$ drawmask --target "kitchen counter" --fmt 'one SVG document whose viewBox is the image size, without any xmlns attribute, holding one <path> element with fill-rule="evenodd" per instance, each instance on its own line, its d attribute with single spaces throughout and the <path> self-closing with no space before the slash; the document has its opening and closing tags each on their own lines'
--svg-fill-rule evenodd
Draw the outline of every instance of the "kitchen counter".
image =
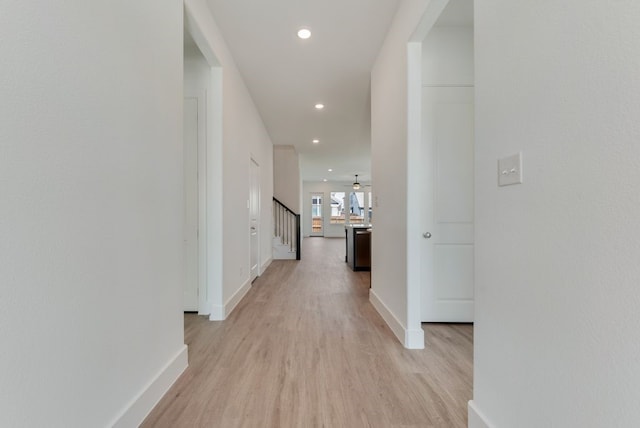
<svg viewBox="0 0 640 428">
<path fill-rule="evenodd" d="M 351 225 L 345 226 L 346 244 L 346 249 L 345 262 L 355 271 L 371 271 L 371 257 L 370 253 L 371 249 L 371 225 Z"/>
</svg>

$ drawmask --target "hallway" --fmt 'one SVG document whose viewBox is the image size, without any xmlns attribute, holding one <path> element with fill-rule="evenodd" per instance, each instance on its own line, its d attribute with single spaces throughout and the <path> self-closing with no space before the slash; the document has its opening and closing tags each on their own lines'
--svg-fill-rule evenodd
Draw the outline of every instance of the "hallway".
<svg viewBox="0 0 640 428">
<path fill-rule="evenodd" d="M 251 289 L 225 322 L 211 322 L 205 317 L 185 313 L 185 341 L 189 348 L 189 367 L 147 418 L 142 426 L 147 427 L 403 427 L 466 427 L 468 401 L 472 396 L 472 345 L 473 327 L 469 325 L 423 325 L 426 331 L 426 349 L 409 351 L 403 348 L 368 301 L 369 272 L 351 272 L 344 261 L 344 239 L 307 238 L 303 242 L 302 261 L 274 261 L 264 274 L 255 281 Z"/>
</svg>

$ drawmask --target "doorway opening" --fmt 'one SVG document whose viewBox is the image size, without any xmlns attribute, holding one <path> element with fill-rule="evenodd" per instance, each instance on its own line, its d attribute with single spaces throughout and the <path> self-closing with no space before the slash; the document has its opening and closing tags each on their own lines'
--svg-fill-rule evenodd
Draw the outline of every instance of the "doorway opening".
<svg viewBox="0 0 640 428">
<path fill-rule="evenodd" d="M 421 322 L 473 322 L 474 290 L 474 129 L 473 0 L 435 0 L 428 8 L 409 44 L 409 120 L 408 167 L 409 185 L 407 190 L 413 197 L 408 200 L 408 211 L 414 213 L 408 220 L 408 230 L 416 232 L 408 234 L 408 315 L 410 328 L 418 328 Z"/>
<path fill-rule="evenodd" d="M 311 223 L 312 221 L 310 236 L 323 237 L 324 235 L 324 218 L 323 211 L 324 193 L 310 193 L 311 205 Z"/>
<path fill-rule="evenodd" d="M 422 43 L 422 117 L 422 160 L 425 167 L 425 183 L 421 199 L 425 216 L 421 252 L 423 260 L 421 275 L 421 322 L 473 322 L 474 318 L 474 97 L 473 0 L 450 0 Z"/>
<path fill-rule="evenodd" d="M 183 308 L 185 312 L 197 311 L 199 315 L 209 315 L 211 320 L 223 319 L 222 290 L 222 179 L 220 172 L 222 167 L 222 71 L 219 63 L 192 12 L 185 4 L 183 39 L 183 105 L 184 109 L 183 136 L 184 200 L 184 262 Z"/>
<path fill-rule="evenodd" d="M 250 224 L 249 226 L 250 248 L 250 282 L 252 282 L 259 276 L 260 262 L 260 220 L 260 168 L 257 162 L 252 157 L 250 160 L 250 178 L 249 201 Z"/>
<path fill-rule="evenodd" d="M 205 162 L 207 122 L 207 90 L 206 77 L 209 67 L 190 34 L 185 29 L 184 36 L 183 139 L 184 245 L 184 255 L 185 269 L 183 293 L 184 312 L 198 312 L 200 308 L 200 295 L 204 294 L 203 298 L 206 302 L 206 269 L 205 263 L 206 247 L 203 239 L 199 239 L 202 231 L 206 230 L 206 210 L 205 188 L 206 166 Z"/>
</svg>

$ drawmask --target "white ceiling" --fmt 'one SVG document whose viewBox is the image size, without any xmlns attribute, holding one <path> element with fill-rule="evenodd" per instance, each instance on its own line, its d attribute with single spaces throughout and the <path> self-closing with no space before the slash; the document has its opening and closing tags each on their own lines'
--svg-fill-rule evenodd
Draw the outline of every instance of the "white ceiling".
<svg viewBox="0 0 640 428">
<path fill-rule="evenodd" d="M 261 115 L 274 145 L 293 145 L 299 153 L 302 179 L 306 181 L 352 181 L 356 173 L 362 183 L 370 183 L 370 71 L 399 4 L 399 0 L 207 0 L 210 7 Z M 473 0 L 450 0 L 436 25 L 473 25 Z M 301 40 L 295 35 L 301 27 L 309 28 L 313 34 L 309 40 Z M 321 112 L 313 108 L 316 103 L 323 103 L 326 107 Z M 312 145 L 312 139 L 320 139 L 320 144 Z"/>
<path fill-rule="evenodd" d="M 353 174 L 360 174 L 360 182 L 370 181 L 370 71 L 400 0 L 232 0 L 207 0 L 275 145 L 294 145 L 300 155 L 302 180 L 353 181 Z M 313 32 L 309 40 L 299 40 L 295 34 L 300 27 L 307 27 Z M 313 108 L 319 102 L 326 106 L 321 112 Z M 311 144 L 314 138 L 320 139 L 320 144 Z"/>
</svg>

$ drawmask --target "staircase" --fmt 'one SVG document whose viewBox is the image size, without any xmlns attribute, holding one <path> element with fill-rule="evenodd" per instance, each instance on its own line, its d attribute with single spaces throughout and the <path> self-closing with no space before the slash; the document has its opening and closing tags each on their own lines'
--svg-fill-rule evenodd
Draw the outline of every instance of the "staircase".
<svg viewBox="0 0 640 428">
<path fill-rule="evenodd" d="M 273 239 L 272 250 L 273 256 L 271 257 L 275 260 L 297 260 L 297 255 L 295 250 L 291 250 L 290 245 L 283 244 L 280 237 L 274 237 Z"/>
<path fill-rule="evenodd" d="M 273 242 L 273 259 L 278 260 L 288 259 L 295 260 L 300 260 L 301 255 L 300 250 L 300 215 L 291 210 L 274 197 L 273 202 L 274 233 Z"/>
</svg>

